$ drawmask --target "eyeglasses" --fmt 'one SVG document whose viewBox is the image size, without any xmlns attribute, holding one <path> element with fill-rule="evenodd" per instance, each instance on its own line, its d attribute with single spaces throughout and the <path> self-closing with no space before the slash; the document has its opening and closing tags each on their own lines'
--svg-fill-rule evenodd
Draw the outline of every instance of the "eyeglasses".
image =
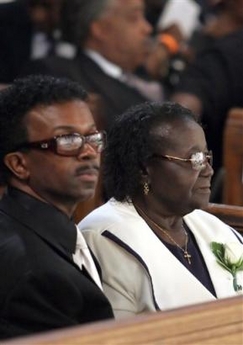
<svg viewBox="0 0 243 345">
<path fill-rule="evenodd" d="M 106 142 L 106 131 L 100 131 L 89 135 L 83 136 L 78 133 L 73 133 L 62 135 L 57 136 L 50 139 L 43 140 L 34 142 L 28 142 L 20 144 L 15 150 L 27 149 L 46 150 L 51 151 L 56 154 L 62 156 L 75 156 L 79 154 L 83 148 L 86 143 L 90 145 L 95 151 L 99 153 L 105 148 Z"/>
<path fill-rule="evenodd" d="M 172 161 L 177 161 L 190 162 L 193 170 L 199 171 L 205 168 L 207 163 L 209 163 L 212 167 L 212 161 L 213 157 L 212 155 L 212 151 L 207 151 L 209 152 L 197 152 L 191 155 L 191 157 L 187 159 L 168 155 L 163 155 L 155 154 L 151 157 L 154 157 L 166 159 Z"/>
</svg>

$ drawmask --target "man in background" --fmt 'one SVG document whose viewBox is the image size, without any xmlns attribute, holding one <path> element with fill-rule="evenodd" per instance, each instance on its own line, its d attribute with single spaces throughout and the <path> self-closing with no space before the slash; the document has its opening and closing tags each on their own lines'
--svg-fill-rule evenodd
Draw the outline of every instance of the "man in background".
<svg viewBox="0 0 243 345">
<path fill-rule="evenodd" d="M 144 75 L 144 78 L 138 78 L 135 74 L 138 67 L 144 64 L 151 49 L 150 35 L 153 27 L 146 21 L 144 14 L 145 10 L 145 0 L 66 0 L 63 7 L 62 26 L 63 40 L 68 41 L 77 46 L 79 51 L 75 59 L 51 58 L 39 60 L 27 67 L 23 73 L 44 73 L 59 76 L 66 76 L 81 83 L 87 91 L 100 95 L 104 106 L 100 108 L 99 121 L 107 129 L 116 115 L 122 112 L 130 106 L 148 100 L 163 100 L 163 90 L 160 83 L 149 79 L 148 75 Z"/>
<path fill-rule="evenodd" d="M 34 59 L 44 58 L 48 56 L 64 56 L 71 59 L 75 54 L 75 48 L 66 42 L 61 41 L 60 22 L 60 11 L 63 0 L 14 0 L 0 3 L 0 84 L 5 84 L 10 83 L 19 75 L 27 61 Z"/>
</svg>

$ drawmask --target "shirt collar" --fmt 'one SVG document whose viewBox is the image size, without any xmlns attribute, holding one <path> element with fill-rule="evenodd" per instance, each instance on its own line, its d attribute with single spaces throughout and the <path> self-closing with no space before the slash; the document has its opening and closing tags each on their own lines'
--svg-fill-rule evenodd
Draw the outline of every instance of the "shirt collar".
<svg viewBox="0 0 243 345">
<path fill-rule="evenodd" d="M 85 52 L 92 60 L 96 62 L 101 69 L 108 75 L 116 79 L 120 79 L 122 76 L 122 69 L 117 65 L 107 60 L 107 59 L 97 52 L 93 50 L 87 49 L 86 48 Z"/>
<path fill-rule="evenodd" d="M 82 249 L 88 249 L 88 247 L 83 235 L 81 231 L 82 230 L 78 230 L 80 229 L 76 226 L 77 235 L 76 246 L 76 251 L 77 249 L 77 248 Z"/>
</svg>

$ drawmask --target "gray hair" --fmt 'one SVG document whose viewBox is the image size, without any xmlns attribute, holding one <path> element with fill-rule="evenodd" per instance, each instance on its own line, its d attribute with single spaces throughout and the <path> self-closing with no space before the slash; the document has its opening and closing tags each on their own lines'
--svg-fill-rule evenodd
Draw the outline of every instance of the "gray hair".
<svg viewBox="0 0 243 345">
<path fill-rule="evenodd" d="M 106 12 L 114 1 L 115 0 L 64 0 L 61 16 L 61 28 L 63 35 L 63 39 L 70 42 L 76 45 L 82 48 L 89 34 L 90 28 L 92 22 L 99 18 Z"/>
</svg>

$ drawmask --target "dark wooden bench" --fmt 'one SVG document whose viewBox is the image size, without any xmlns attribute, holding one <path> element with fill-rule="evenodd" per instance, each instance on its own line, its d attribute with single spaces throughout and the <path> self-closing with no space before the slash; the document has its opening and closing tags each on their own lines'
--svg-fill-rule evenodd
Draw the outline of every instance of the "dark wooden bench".
<svg viewBox="0 0 243 345">
<path fill-rule="evenodd" d="M 234 108 L 229 111 L 225 127 L 224 136 L 224 148 L 223 152 L 224 170 L 223 193 L 223 203 L 233 205 L 243 206 L 243 108 Z"/>
<path fill-rule="evenodd" d="M 242 206 L 238 206 L 221 204 L 215 204 L 211 203 L 206 210 L 207 211 L 213 214 L 223 221 L 231 226 L 235 229 L 238 230 L 243 236 L 243 208 Z"/>
<path fill-rule="evenodd" d="M 240 296 L 232 298 L 219 300 L 212 302 L 176 309 L 169 311 L 141 315 L 125 320 L 101 322 L 73 328 L 65 329 L 48 333 L 15 340 L 8 342 L 1 342 L 1 345 L 82 345 L 138 345 L 145 344 L 182 345 L 241 345 L 243 342 L 243 296 Z"/>
</svg>

